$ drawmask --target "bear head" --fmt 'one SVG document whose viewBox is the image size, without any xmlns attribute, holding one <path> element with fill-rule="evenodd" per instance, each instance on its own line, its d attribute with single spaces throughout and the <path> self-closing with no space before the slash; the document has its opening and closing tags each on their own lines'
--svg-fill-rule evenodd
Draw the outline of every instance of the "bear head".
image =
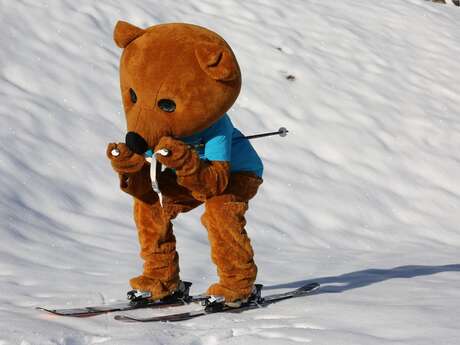
<svg viewBox="0 0 460 345">
<path fill-rule="evenodd" d="M 195 25 L 182 23 L 162 24 L 142 29 L 123 21 L 118 21 L 114 31 L 114 41 L 123 50 L 120 63 L 120 84 L 128 131 L 126 143 L 130 149 L 140 154 L 156 146 L 161 137 L 168 136 L 179 138 L 189 136 L 206 129 L 218 120 L 234 103 L 241 89 L 241 72 L 234 54 L 228 44 L 217 34 L 205 28 Z"/>
</svg>

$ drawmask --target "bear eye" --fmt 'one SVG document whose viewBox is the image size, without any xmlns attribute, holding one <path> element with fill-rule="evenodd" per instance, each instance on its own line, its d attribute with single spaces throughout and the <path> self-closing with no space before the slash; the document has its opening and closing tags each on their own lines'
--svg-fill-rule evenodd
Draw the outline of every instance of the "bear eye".
<svg viewBox="0 0 460 345">
<path fill-rule="evenodd" d="M 176 108 L 176 105 L 174 101 L 169 99 L 162 99 L 158 101 L 158 107 L 162 110 L 166 112 L 174 112 Z"/>
<path fill-rule="evenodd" d="M 135 92 L 131 87 L 129 90 L 130 94 L 131 101 L 134 105 L 137 101 L 137 96 Z"/>
</svg>

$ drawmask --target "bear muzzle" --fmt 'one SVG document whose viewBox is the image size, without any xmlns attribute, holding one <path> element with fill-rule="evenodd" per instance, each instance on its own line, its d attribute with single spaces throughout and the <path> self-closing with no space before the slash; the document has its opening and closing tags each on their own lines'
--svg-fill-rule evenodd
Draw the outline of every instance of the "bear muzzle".
<svg viewBox="0 0 460 345">
<path fill-rule="evenodd" d="M 131 131 L 126 134 L 125 141 L 126 144 L 130 150 L 137 154 L 143 155 L 148 149 L 148 144 L 146 140 L 140 135 L 135 132 Z"/>
</svg>

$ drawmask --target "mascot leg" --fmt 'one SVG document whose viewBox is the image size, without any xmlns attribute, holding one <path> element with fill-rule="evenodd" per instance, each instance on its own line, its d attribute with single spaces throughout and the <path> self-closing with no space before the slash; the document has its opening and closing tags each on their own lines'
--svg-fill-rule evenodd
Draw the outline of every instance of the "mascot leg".
<svg viewBox="0 0 460 345">
<path fill-rule="evenodd" d="M 164 183 L 162 186 L 166 193 L 162 207 L 158 199 L 153 204 L 149 204 L 136 199 L 134 205 L 134 217 L 138 232 L 138 236 L 141 250 L 139 255 L 145 260 L 143 274 L 130 280 L 130 284 L 134 290 L 149 291 L 152 293 L 152 299 L 160 299 L 173 293 L 178 286 L 180 280 L 179 275 L 178 254 L 176 251 L 176 241 L 173 231 L 171 220 L 175 218 L 178 213 L 186 212 L 198 206 L 200 202 L 194 199 L 186 189 L 172 182 L 170 177 L 165 174 L 160 181 Z M 172 190 L 174 193 L 167 193 Z"/>
<path fill-rule="evenodd" d="M 176 251 L 176 241 L 172 229 L 171 220 L 164 216 L 159 201 L 152 205 L 147 204 L 135 198 L 134 211 L 134 217 L 138 232 L 138 236 L 141 248 L 140 255 L 145 260 L 143 274 L 130 280 L 131 288 L 143 291 L 151 291 L 153 299 L 159 299 L 171 294 L 177 288 L 179 281 L 179 276 L 178 255 Z"/>
<path fill-rule="evenodd" d="M 236 173 L 231 176 L 229 185 L 225 192 L 221 195 L 208 199 L 205 204 L 206 210 L 201 221 L 208 231 L 208 236 L 211 246 L 211 258 L 216 265 L 220 283 L 212 284 L 208 289 L 207 294 L 224 296 L 227 302 L 243 300 L 250 296 L 257 273 L 257 268 L 253 259 L 254 253 L 248 236 L 245 229 L 246 221 L 244 215 L 248 208 L 248 201 L 255 195 L 262 180 L 251 174 Z"/>
</svg>

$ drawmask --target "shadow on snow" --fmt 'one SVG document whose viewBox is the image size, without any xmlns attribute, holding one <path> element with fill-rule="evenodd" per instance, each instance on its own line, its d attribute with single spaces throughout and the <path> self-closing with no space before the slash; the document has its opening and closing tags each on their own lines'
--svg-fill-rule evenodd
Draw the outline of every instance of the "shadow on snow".
<svg viewBox="0 0 460 345">
<path fill-rule="evenodd" d="M 451 265 L 433 266 L 428 266 L 414 265 L 402 266 L 389 269 L 370 269 L 358 271 L 337 276 L 322 277 L 315 279 L 304 280 L 281 284 L 264 286 L 264 290 L 287 288 L 297 288 L 309 283 L 316 282 L 320 283 L 322 286 L 318 293 L 340 293 L 346 291 L 371 285 L 377 283 L 392 279 L 404 279 L 430 275 L 445 272 L 460 272 L 460 264 L 449 264 Z"/>
</svg>

